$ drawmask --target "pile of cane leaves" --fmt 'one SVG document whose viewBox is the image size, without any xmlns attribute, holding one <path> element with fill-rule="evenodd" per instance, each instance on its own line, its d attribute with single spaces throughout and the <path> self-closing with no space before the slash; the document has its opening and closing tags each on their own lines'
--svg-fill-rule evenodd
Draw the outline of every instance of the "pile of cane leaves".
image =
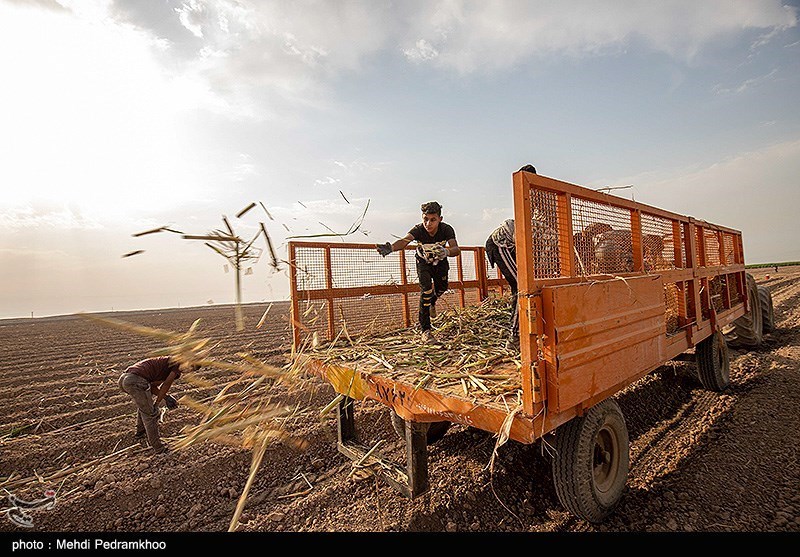
<svg viewBox="0 0 800 557">
<path fill-rule="evenodd" d="M 411 375 L 418 388 L 460 386 L 465 395 L 477 391 L 493 394 L 516 390 L 520 387 L 519 370 L 521 366 L 518 346 L 509 345 L 510 331 L 511 297 L 489 297 L 480 304 L 453 308 L 442 312 L 432 321 L 436 342 L 423 342 L 417 328 L 409 328 L 381 335 L 367 335 L 356 338 L 340 335 L 331 343 L 306 352 L 307 356 L 317 358 L 329 364 L 349 364 L 371 360 L 370 372 L 385 374 L 391 378 L 408 380 Z M 500 367 L 504 373 L 496 373 Z"/>
</svg>

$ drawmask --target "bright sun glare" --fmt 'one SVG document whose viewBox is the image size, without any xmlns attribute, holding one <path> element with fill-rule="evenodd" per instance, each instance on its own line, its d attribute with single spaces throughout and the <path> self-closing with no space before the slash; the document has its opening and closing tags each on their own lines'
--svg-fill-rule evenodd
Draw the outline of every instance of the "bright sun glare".
<svg viewBox="0 0 800 557">
<path fill-rule="evenodd" d="M 7 27 L 0 36 L 0 65 L 8 75 L 24 76 L 14 81 L 6 81 L 0 89 L 0 102 L 4 107 L 0 124 L 0 150 L 4 155 L 4 187 L 0 204 L 23 206 L 42 200 L 76 206 L 90 216 L 112 217 L 137 208 L 144 208 L 156 198 L 161 207 L 179 202 L 192 192 L 194 175 L 182 128 L 188 119 L 184 108 L 198 97 L 186 80 L 179 87 L 159 69 L 151 40 L 133 29 L 107 23 L 92 23 L 57 12 L 45 14 L 24 7 L 0 5 L 0 20 L 17 10 L 15 25 Z"/>
</svg>

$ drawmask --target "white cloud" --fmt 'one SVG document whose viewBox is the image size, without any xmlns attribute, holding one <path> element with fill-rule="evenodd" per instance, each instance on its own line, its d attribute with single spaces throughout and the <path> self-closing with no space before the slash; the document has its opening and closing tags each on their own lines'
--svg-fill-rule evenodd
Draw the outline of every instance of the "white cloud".
<svg viewBox="0 0 800 557">
<path fill-rule="evenodd" d="M 7 209 L 0 213 L 0 229 L 13 230 L 44 227 L 65 230 L 98 230 L 104 227 L 93 218 L 84 216 L 78 208 L 65 206 L 57 207 L 50 203 L 39 203 L 35 205 L 26 205 Z"/>
<path fill-rule="evenodd" d="M 454 0 L 424 5 L 411 19 L 403 41 L 403 50 L 418 62 L 422 54 L 418 44 L 425 44 L 425 52 L 438 52 L 437 56 L 428 59 L 436 65 L 465 73 L 509 68 L 528 58 L 554 54 L 565 54 L 576 57 L 618 52 L 639 41 L 648 47 L 688 61 L 702 48 L 717 39 L 749 29 L 765 29 L 760 45 L 781 31 L 797 24 L 797 8 L 782 6 L 779 0 L 758 3 L 747 0 L 715 0 L 700 2 L 678 0 L 655 2 L 639 2 L 579 0 L 568 2 L 471 2 Z"/>
<path fill-rule="evenodd" d="M 2 168 L 3 192 L 0 209 L 22 206 L 39 197 L 67 204 L 76 202 L 87 215 L 114 217 L 139 209 L 161 208 L 184 201 L 190 192 L 197 194 L 206 170 L 177 131 L 192 109 L 214 106 L 214 98 L 198 83 L 185 79 L 171 79 L 156 61 L 154 53 L 160 48 L 151 36 L 133 28 L 109 23 L 93 23 L 69 12 L 39 11 L 0 4 L 0 20 L 12 21 L 0 35 L 0 61 L 5 77 L 0 93 L 0 151 L 4 156 Z M 53 219 L 69 227 L 70 219 Z M 44 221 L 27 219 L 27 223 Z"/>
<path fill-rule="evenodd" d="M 5 248 L 0 248 L 0 260 L 12 261 L 17 258 L 20 261 L 33 257 L 37 258 L 50 259 L 60 258 L 61 259 L 67 259 L 70 255 L 62 250 L 35 250 L 27 249 Z"/>
<path fill-rule="evenodd" d="M 337 183 L 341 181 L 341 180 L 328 176 L 327 176 L 323 179 L 317 179 L 314 181 L 315 185 L 332 185 Z"/>
<path fill-rule="evenodd" d="M 513 207 L 506 207 L 502 208 L 483 208 L 481 218 L 481 222 L 491 224 L 496 223 L 498 225 L 508 218 L 513 218 Z"/>
<path fill-rule="evenodd" d="M 6 0 L 13 4 L 16 4 L 21 6 L 25 5 L 30 6 L 35 6 L 51 10 L 58 11 L 63 11 L 67 9 L 62 4 L 55 0 Z"/>
<path fill-rule="evenodd" d="M 196 0 L 190 0 L 174 10 L 179 16 L 180 23 L 195 36 L 199 38 L 203 38 L 203 26 L 208 23 L 207 16 L 204 4 Z M 226 24 L 225 30 L 228 29 Z"/>
<path fill-rule="evenodd" d="M 746 80 L 734 87 L 722 87 L 721 85 L 717 85 L 712 89 L 718 94 L 738 94 L 767 82 L 773 80 L 778 73 L 778 69 L 774 69 L 767 74 Z"/>
<path fill-rule="evenodd" d="M 430 60 L 435 58 L 440 54 L 429 42 L 424 39 L 419 39 L 413 48 L 407 49 L 403 49 L 403 52 L 408 59 L 414 62 L 418 62 Z"/>
<path fill-rule="evenodd" d="M 172 53 L 180 59 L 179 69 L 182 73 L 206 80 L 213 91 L 225 97 L 235 113 L 250 118 L 285 118 L 282 108 L 300 106 L 325 106 L 324 84 L 328 78 L 341 72 L 357 70 L 365 57 L 378 51 L 385 43 L 390 33 L 391 21 L 384 19 L 380 5 L 371 3 L 287 2 L 268 3 L 230 0 L 189 0 L 176 10 L 182 26 L 201 40 L 201 46 L 193 52 L 175 49 Z"/>
<path fill-rule="evenodd" d="M 243 181 L 249 177 L 257 175 L 258 173 L 256 165 L 252 161 L 252 157 L 248 154 L 244 153 L 240 153 L 237 158 L 238 160 L 231 173 L 233 180 L 239 182 Z"/>
<path fill-rule="evenodd" d="M 708 0 L 700 3 L 686 0 L 652 2 L 575 0 L 571 2 L 532 1 L 478 1 L 456 0 L 391 2 L 257 2 L 250 0 L 187 0 L 171 14 L 201 43 L 196 49 L 174 48 L 170 52 L 180 60 L 178 72 L 192 81 L 205 80 L 211 91 L 225 98 L 231 113 L 250 118 L 289 118 L 280 107 L 326 107 L 327 87 L 333 77 L 360 69 L 370 58 L 383 54 L 399 53 L 412 63 L 423 63 L 464 73 L 504 70 L 532 58 L 556 55 L 579 57 L 618 53 L 632 46 L 644 46 L 683 60 L 691 60 L 701 49 L 719 39 L 752 30 L 763 31 L 752 48 L 762 45 L 797 23 L 797 8 L 782 6 L 780 0 Z M 140 23 L 157 36 L 167 27 L 152 18 L 145 22 L 140 13 Z M 171 44 L 184 44 L 180 36 L 164 37 Z"/>
</svg>

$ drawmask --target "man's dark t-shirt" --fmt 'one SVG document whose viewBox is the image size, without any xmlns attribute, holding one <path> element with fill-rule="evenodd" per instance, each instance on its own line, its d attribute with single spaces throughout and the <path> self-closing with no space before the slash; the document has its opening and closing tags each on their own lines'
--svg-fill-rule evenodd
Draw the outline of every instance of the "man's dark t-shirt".
<svg viewBox="0 0 800 557">
<path fill-rule="evenodd" d="M 160 356 L 146 359 L 136 363 L 126 369 L 126 373 L 132 373 L 140 376 L 146 379 L 151 383 L 157 383 L 165 381 L 170 372 L 174 371 L 177 379 L 181 374 L 178 363 L 170 362 L 170 356 Z"/>
<path fill-rule="evenodd" d="M 452 226 L 440 221 L 436 234 L 432 236 L 427 232 L 421 223 L 413 227 L 409 232 L 416 241 L 420 244 L 439 244 L 445 247 L 448 240 L 456 240 L 456 235 Z M 418 262 L 426 262 L 422 247 L 418 246 L 416 250 L 416 258 Z M 447 257 L 438 264 L 449 268 Z"/>
</svg>

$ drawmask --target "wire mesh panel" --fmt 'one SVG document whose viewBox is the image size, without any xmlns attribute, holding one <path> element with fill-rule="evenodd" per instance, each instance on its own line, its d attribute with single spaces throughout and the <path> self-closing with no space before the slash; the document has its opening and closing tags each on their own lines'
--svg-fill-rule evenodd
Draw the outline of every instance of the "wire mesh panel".
<svg viewBox="0 0 800 557">
<path fill-rule="evenodd" d="M 532 220 L 531 224 L 532 248 L 534 263 L 534 276 L 540 279 L 561 277 L 559 254 L 559 219 L 557 194 L 548 191 L 534 190 L 531 193 L 531 208 Z"/>
<path fill-rule="evenodd" d="M 577 275 L 616 274 L 634 271 L 634 266 L 630 211 L 610 204 L 573 197 L 571 205 L 573 241 L 576 261 L 575 267 Z"/>
<path fill-rule="evenodd" d="M 474 248 L 470 249 L 462 248 L 460 257 L 463 271 L 463 280 L 467 281 L 478 280 L 477 263 L 482 252 L 486 251 Z"/>
<path fill-rule="evenodd" d="M 642 246 L 645 272 L 651 272 L 676 268 L 675 261 L 675 250 L 673 232 L 673 221 L 653 215 L 642 213 L 641 218 Z"/>
<path fill-rule="evenodd" d="M 383 258 L 375 249 L 345 248 L 330 248 L 330 256 L 332 283 L 332 288 L 345 288 L 375 285 L 397 285 L 402 284 L 400 268 L 397 261 L 399 255 L 391 255 Z"/>
<path fill-rule="evenodd" d="M 436 303 L 437 311 L 450 310 L 460 307 L 460 299 L 458 291 L 450 289 L 438 298 Z M 413 307 L 418 309 L 418 305 Z"/>
<path fill-rule="evenodd" d="M 680 259 L 681 263 L 680 268 L 687 268 L 689 265 L 689 260 L 687 257 L 687 250 L 686 227 L 683 223 L 679 225 L 680 239 L 680 247 L 681 257 Z"/>
<path fill-rule="evenodd" d="M 684 292 L 683 300 L 686 310 L 687 324 L 692 324 L 696 322 L 696 309 L 695 298 L 692 286 L 694 282 L 690 281 L 686 281 L 684 283 L 683 294 Z"/>
<path fill-rule="evenodd" d="M 405 271 L 408 283 L 411 284 L 411 283 L 418 284 L 418 276 L 416 268 L 416 264 L 414 252 L 415 251 L 407 249 L 405 252 Z"/>
<path fill-rule="evenodd" d="M 297 247 L 295 254 L 296 259 L 294 263 L 296 268 L 297 276 L 298 290 L 314 290 L 321 289 L 326 287 L 326 278 L 325 251 L 323 248 L 309 247 Z"/>
<path fill-rule="evenodd" d="M 451 285 L 459 280 L 458 272 L 458 268 L 456 264 L 451 264 L 448 271 L 448 281 Z"/>
<path fill-rule="evenodd" d="M 718 266 L 721 264 L 720 259 L 720 247 L 717 232 L 704 227 L 703 232 L 705 244 L 706 266 Z"/>
<path fill-rule="evenodd" d="M 682 292 L 677 283 L 669 283 L 664 285 L 665 311 L 666 333 L 669 337 L 680 331 L 681 327 L 680 325 L 682 312 L 681 302 L 682 296 Z"/>
<path fill-rule="evenodd" d="M 339 331 L 346 330 L 349 335 L 370 335 L 391 330 L 402 329 L 405 324 L 402 294 L 395 294 L 375 295 L 365 294 L 361 296 L 336 299 L 333 304 L 334 312 L 334 330 Z"/>
<path fill-rule="evenodd" d="M 723 235 L 724 247 L 725 259 L 726 265 L 736 264 L 742 262 L 737 260 L 734 247 L 735 243 L 735 238 L 732 234 L 724 233 Z"/>
<path fill-rule="evenodd" d="M 715 311 L 721 312 L 726 309 L 727 305 L 727 280 L 725 275 L 720 275 L 712 278 L 709 282 L 711 304 Z"/>
<path fill-rule="evenodd" d="M 299 343 L 304 338 L 315 337 L 319 340 L 331 340 L 346 331 L 351 337 L 381 333 L 416 324 L 420 297 L 414 250 L 409 249 L 382 257 L 376 250 L 374 244 L 347 244 L 316 242 L 289 244 L 292 255 L 292 285 L 294 342 Z M 468 304 L 479 303 L 486 284 L 486 277 L 478 276 L 479 262 L 485 258 L 485 248 L 464 245 L 460 257 L 449 259 L 449 289 L 438 299 L 437 309 L 444 311 Z"/>
<path fill-rule="evenodd" d="M 503 276 L 500 270 L 499 266 L 495 265 L 494 268 L 485 254 L 485 249 L 484 251 L 484 267 L 486 271 L 485 278 L 489 280 L 496 279 L 503 279 Z"/>
<path fill-rule="evenodd" d="M 298 315 L 296 322 L 300 324 L 303 331 L 302 336 L 307 336 L 312 339 L 315 336 L 319 340 L 328 338 L 329 327 L 328 316 L 328 304 L 326 300 L 298 300 Z"/>
<path fill-rule="evenodd" d="M 481 294 L 479 288 L 466 288 L 465 291 L 465 301 L 467 305 L 475 305 L 480 304 L 481 300 Z"/>
</svg>

